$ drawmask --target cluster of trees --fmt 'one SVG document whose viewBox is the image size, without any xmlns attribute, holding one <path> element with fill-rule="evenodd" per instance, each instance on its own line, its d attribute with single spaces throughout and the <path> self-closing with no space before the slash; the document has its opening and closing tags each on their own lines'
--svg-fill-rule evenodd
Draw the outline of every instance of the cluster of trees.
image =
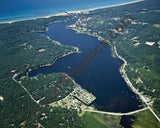
<svg viewBox="0 0 160 128">
<path fill-rule="evenodd" d="M 79 14 L 79 16 L 82 20 L 82 24 L 77 24 L 77 27 L 84 27 L 83 24 L 87 24 L 85 26 L 90 33 L 96 33 L 101 36 L 107 40 L 110 40 L 109 34 L 110 30 L 113 30 L 117 24 L 119 24 L 124 17 L 129 14 L 135 19 L 132 24 L 128 24 L 124 32 L 119 34 L 119 36 L 110 44 L 117 47 L 117 50 L 120 55 L 127 60 L 128 64 L 126 71 L 130 79 L 136 88 L 137 88 L 145 94 L 151 96 L 151 98 L 156 98 L 156 99 L 153 105 L 156 110 L 160 113 L 159 107 L 160 109 L 160 103 L 158 102 L 160 98 L 160 86 L 159 88 L 160 82 L 160 52 L 159 47 L 157 43 L 160 39 L 160 29 L 157 27 L 155 27 L 155 24 L 160 24 L 160 19 L 159 14 L 160 16 L 159 7 L 160 1 L 156 0 L 152 1 L 151 0 L 147 0 L 142 2 L 123 6 L 104 9 L 100 9 L 95 11 L 92 11 L 88 14 Z M 155 42 L 154 46 L 145 45 L 146 41 Z M 136 80 L 139 76 L 142 79 L 143 83 L 136 84 Z M 137 37 L 137 41 L 131 40 L 133 37 Z M 88 18 L 89 16 L 91 20 L 83 20 Z M 143 68 L 147 65 L 148 69 Z M 134 45 L 139 42 L 139 45 Z"/>
<path fill-rule="evenodd" d="M 46 98 L 42 100 L 41 99 L 40 104 L 48 104 L 58 100 L 62 99 L 67 96 L 67 95 L 73 91 L 74 85 L 72 81 L 66 76 L 64 74 L 58 73 L 50 73 L 52 74 L 45 75 L 39 74 L 38 76 L 34 77 L 27 77 L 23 79 L 21 85 L 22 85 L 28 90 L 35 100 L 38 100 L 43 98 L 44 97 Z M 60 78 L 62 82 L 60 83 L 59 84 Z M 67 85 L 66 83 L 67 81 Z M 63 76 L 65 77 L 62 77 Z"/>
<path fill-rule="evenodd" d="M 67 128 L 65 127 L 74 128 L 72 127 L 78 128 L 82 128 L 86 127 L 86 126 L 82 119 L 78 116 L 77 115 L 77 111 L 75 110 L 69 110 L 65 108 L 54 107 L 53 109 L 52 107 L 44 110 L 42 108 L 41 113 L 40 111 L 38 115 L 37 113 L 38 122 L 40 122 L 43 126 L 47 126 L 49 128 Z M 46 114 L 46 118 L 42 118 L 45 116 L 41 114 L 44 113 Z"/>
<path fill-rule="evenodd" d="M 0 58 L 1 62 L 0 71 L 0 96 L 3 96 L 4 100 L 0 100 L 0 126 L 4 128 L 13 127 L 21 127 L 32 128 L 37 127 L 36 124 L 37 121 L 46 127 L 50 128 L 73 127 L 83 128 L 88 126 L 87 121 L 82 118 L 78 117 L 76 111 L 63 108 L 51 108 L 47 106 L 43 108 L 32 101 L 30 97 L 18 83 L 12 80 L 13 75 L 17 73 L 20 76 L 16 77 L 18 81 L 21 76 L 25 75 L 28 70 L 45 64 L 52 63 L 54 59 L 64 54 L 76 50 L 72 47 L 58 45 L 49 40 L 44 36 L 35 32 L 46 31 L 46 25 L 52 22 L 57 21 L 67 20 L 70 16 L 57 16 L 55 17 L 17 22 L 10 24 L 0 24 Z M 136 85 L 133 79 L 133 84 L 138 88 L 145 92 L 145 94 L 150 95 L 156 99 L 153 105 L 156 110 L 160 113 L 160 96 L 160 91 L 159 87 L 160 79 L 160 69 L 158 68 L 160 64 L 159 50 L 156 44 L 153 47 L 145 45 L 145 41 L 153 41 L 157 42 L 160 38 L 159 36 L 160 30 L 152 25 L 155 24 L 160 24 L 159 15 L 159 11 L 154 11 L 159 9 L 159 0 L 148 0 L 143 2 L 130 5 L 92 11 L 88 14 L 83 14 L 77 15 L 82 18 L 92 17 L 92 20 L 88 20 L 86 28 L 91 30 L 91 34 L 94 31 L 107 40 L 109 38 L 108 33 L 110 29 L 114 29 L 117 24 L 119 24 L 120 19 L 118 21 L 112 18 L 121 18 L 122 19 L 129 13 L 135 18 L 137 23 L 142 22 L 150 23 L 143 25 L 142 24 L 128 25 L 128 33 L 121 34 L 112 45 L 117 46 L 118 53 L 128 61 L 129 65 L 126 70 L 129 75 L 130 79 L 140 77 L 144 83 L 140 85 Z M 38 80 L 27 78 L 23 79 L 22 83 L 33 95 L 36 100 L 48 94 L 44 92 L 52 93 L 51 97 L 49 98 L 47 102 L 41 102 L 45 104 L 59 99 L 55 96 L 61 95 L 62 98 L 72 90 L 72 84 L 66 87 L 60 86 L 53 86 L 55 81 L 57 81 L 62 74 L 51 74 L 46 76 L 42 75 L 37 76 Z M 135 48 L 133 41 L 129 40 L 137 35 L 141 44 Z M 148 67 L 150 72 L 143 68 L 144 66 Z M 46 113 L 46 118 L 41 118 L 45 115 L 42 113 Z M 42 52 L 39 52 L 40 49 L 46 49 Z M 50 92 L 55 88 L 54 93 Z M 130 68 L 134 68 L 133 72 Z M 137 72 L 134 71 L 138 68 Z M 58 87 L 60 90 L 58 93 Z"/>
<path fill-rule="evenodd" d="M 0 24 L 0 58 L 1 62 L 0 71 L 1 71 L 0 76 L 0 96 L 2 96 L 4 100 L 0 100 L 0 127 L 6 128 L 11 127 L 22 127 L 19 125 L 26 124 L 23 127 L 33 128 L 36 127 L 35 123 L 38 118 L 34 118 L 32 108 L 39 109 L 39 107 L 30 97 L 21 86 L 21 85 L 14 81 L 13 81 L 12 77 L 16 74 L 19 76 L 14 79 L 20 80 L 21 76 L 24 76 L 28 70 L 46 64 L 52 63 L 55 58 L 62 56 L 62 55 L 75 50 L 73 47 L 64 46 L 62 45 L 58 45 L 40 34 L 36 33 L 37 32 L 46 30 L 46 25 L 51 22 L 66 20 L 69 18 L 66 16 L 58 16 L 56 17 L 52 17 L 47 19 L 43 19 L 32 20 L 17 22 L 10 24 Z M 31 89 L 39 89 L 43 86 L 38 86 L 39 84 L 31 85 L 32 81 L 28 86 L 26 84 L 26 88 L 32 91 Z M 58 95 L 62 95 L 63 98 L 66 93 L 64 91 L 71 91 L 71 88 L 62 87 L 62 92 Z M 39 95 L 42 96 L 45 90 L 43 87 L 43 91 L 38 92 Z M 55 80 L 61 75 L 59 74 L 53 76 Z M 42 52 L 39 52 L 39 49 L 43 49 L 42 48 L 46 50 Z M 40 78 L 40 82 L 43 78 L 41 75 Z M 74 113 L 76 117 L 78 115 Z M 35 97 L 38 98 L 37 94 Z M 47 80 L 43 81 L 46 82 Z M 57 114 L 56 117 L 57 119 Z"/>
</svg>

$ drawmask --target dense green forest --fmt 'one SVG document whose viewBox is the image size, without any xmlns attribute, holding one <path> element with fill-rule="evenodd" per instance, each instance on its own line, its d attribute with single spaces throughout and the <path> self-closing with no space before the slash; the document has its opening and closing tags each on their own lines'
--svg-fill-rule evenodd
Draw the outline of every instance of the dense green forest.
<svg viewBox="0 0 160 128">
<path fill-rule="evenodd" d="M 52 22 L 59 21 L 64 21 L 68 19 L 68 16 L 63 17 L 63 16 L 54 17 L 46 19 L 29 20 L 27 21 L 15 22 L 11 24 L 0 24 L 0 58 L 1 62 L 0 71 L 1 71 L 0 76 L 0 96 L 4 98 L 0 103 L 0 127 L 4 128 L 13 127 L 17 127 L 15 128 L 21 127 L 22 123 L 26 127 L 30 128 L 34 128 L 39 123 L 36 123 L 38 117 L 35 118 L 33 111 L 38 112 L 38 110 L 42 109 L 42 106 L 40 106 L 35 103 L 21 86 L 19 81 L 28 78 L 21 77 L 26 75 L 26 72 L 30 69 L 36 68 L 42 65 L 48 64 L 53 62 L 56 58 L 61 56 L 67 53 L 76 51 L 74 48 L 66 46 L 60 45 L 40 34 L 35 32 L 46 31 L 46 25 Z M 52 121 L 57 128 L 59 125 L 57 121 L 64 117 L 63 113 L 67 113 L 66 118 L 70 115 L 70 111 L 66 109 L 55 108 L 54 113 L 58 114 L 57 120 Z M 21 83 L 25 85 L 30 89 L 28 90 L 35 91 L 31 89 L 33 89 L 41 83 L 34 83 L 35 81 L 30 82 L 27 86 L 26 83 L 30 80 L 24 80 L 26 81 Z M 49 82 L 50 77 L 58 80 L 61 74 L 56 74 L 52 77 L 52 76 L 46 78 Z M 76 111 L 72 111 L 73 114 L 76 118 L 79 123 Z M 63 87 L 64 91 L 70 91 L 72 86 L 68 88 Z M 44 111 L 48 111 L 48 107 L 44 107 Z M 41 96 L 42 92 L 41 91 L 37 93 Z M 66 94 L 62 92 L 59 94 L 63 93 L 62 98 Z M 39 79 L 43 80 L 40 74 Z M 35 98 L 39 97 L 35 93 Z M 36 85 L 31 86 L 32 83 Z M 40 85 L 39 88 L 43 88 Z M 45 50 L 40 51 L 44 48 Z M 42 82 L 46 82 L 46 80 Z M 56 99 L 51 99 L 54 100 Z"/>
<path fill-rule="evenodd" d="M 58 100 L 62 99 L 72 92 L 74 87 L 72 86 L 74 86 L 72 82 L 65 74 L 57 73 L 51 73 L 53 74 L 45 75 L 39 74 L 38 76 L 30 78 L 30 77 L 23 78 L 22 81 L 21 85 L 23 85 L 30 93 L 36 101 L 45 97 L 44 99 L 40 101 L 40 104 L 48 104 Z M 63 84 L 60 84 L 61 83 Z"/>
<path fill-rule="evenodd" d="M 128 76 L 130 80 L 137 89 L 145 95 L 146 95 L 154 101 L 153 106 L 156 112 L 160 114 L 160 67 L 160 44 L 159 46 L 160 38 L 160 26 L 159 28 L 160 22 L 160 0 L 147 0 L 139 3 L 135 3 L 131 5 L 126 5 L 118 7 L 103 9 L 92 11 L 88 14 L 80 14 L 77 16 L 81 19 L 76 23 L 76 28 L 79 32 L 88 33 L 94 36 L 100 37 L 110 41 L 111 40 L 110 44 L 117 49 L 119 55 L 123 57 L 128 63 L 125 69 Z M 130 15 L 135 20 L 130 20 L 130 24 L 128 21 L 122 24 L 122 20 L 127 16 L 125 15 Z M 117 25 L 123 25 L 124 27 L 122 32 L 116 30 Z M 117 37 L 113 38 L 109 35 L 110 31 L 116 32 L 112 35 L 117 34 L 119 35 Z M 147 45 L 147 42 L 152 43 Z"/>
<path fill-rule="evenodd" d="M 69 20 L 70 16 L 54 16 L 54 17 L 16 22 L 9 24 L 0 24 L 0 58 L 1 62 L 0 71 L 0 128 L 8 128 L 13 127 L 18 128 L 22 127 L 27 128 L 45 127 L 50 128 L 91 128 L 95 126 L 100 128 L 105 127 L 113 128 L 117 127 L 117 128 L 121 127 L 119 124 L 121 117 L 99 114 L 95 114 L 87 112 L 81 115 L 75 110 L 70 110 L 65 108 L 55 107 L 50 107 L 46 104 L 63 98 L 71 92 L 74 86 L 72 82 L 68 79 L 70 84 L 65 85 L 66 80 L 60 85 L 55 83 L 59 80 L 61 76 L 65 76 L 65 74 L 57 73 L 50 74 L 46 76 L 41 74 L 33 78 L 26 77 L 26 73 L 30 70 L 47 64 L 52 64 L 56 58 L 60 57 L 65 54 L 72 52 L 76 52 L 76 49 L 68 46 L 61 45 L 36 32 L 41 32 L 46 30 L 46 26 L 50 23 Z M 143 92 L 154 100 L 153 106 L 156 111 L 160 113 L 160 67 L 160 48 L 159 50 L 160 31 L 159 26 L 160 22 L 159 15 L 160 11 L 159 7 L 160 3 L 159 0 L 146 0 L 146 1 L 134 4 L 92 11 L 88 14 L 82 14 L 76 15 L 83 21 L 81 24 L 77 23 L 77 28 L 88 28 L 84 32 L 94 34 L 96 33 L 107 40 L 111 39 L 107 33 L 112 29 L 114 29 L 116 25 L 120 23 L 120 19 L 123 19 L 128 13 L 135 19 L 134 23 L 128 25 L 123 33 L 119 33 L 119 36 L 111 44 L 112 46 L 116 46 L 119 54 L 127 60 L 128 64 L 126 71 L 130 79 L 136 88 Z M 45 96 L 48 97 L 44 100 L 40 101 L 40 106 L 32 100 L 29 94 L 32 94 L 33 98 L 37 100 Z M 144 113 L 144 114 L 137 115 L 137 121 L 141 123 L 141 119 L 146 119 L 149 114 Z M 151 42 L 155 42 L 154 46 L 145 45 L 146 41 Z M 143 83 L 140 82 L 136 83 L 137 77 L 140 77 Z M 28 94 L 23 87 L 23 86 L 30 92 Z M 137 123 L 133 123 L 133 125 L 140 125 Z M 131 38 L 139 37 L 135 40 Z M 139 42 L 141 44 L 134 45 Z M 152 119 L 150 115 L 150 121 Z"/>
</svg>

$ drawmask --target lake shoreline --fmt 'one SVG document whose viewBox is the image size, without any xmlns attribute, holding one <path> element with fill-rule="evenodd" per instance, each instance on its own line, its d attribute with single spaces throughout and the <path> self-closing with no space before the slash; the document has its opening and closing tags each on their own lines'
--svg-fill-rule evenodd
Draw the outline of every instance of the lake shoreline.
<svg viewBox="0 0 160 128">
<path fill-rule="evenodd" d="M 43 65 L 37 67 L 32 69 L 28 69 L 28 71 L 27 71 L 25 76 L 28 77 L 29 72 L 30 72 L 39 68 L 46 67 L 47 66 L 51 66 L 58 60 L 68 55 L 75 53 L 79 53 L 80 52 L 78 48 L 77 51 L 69 52 L 60 56 L 55 58 L 52 63 L 47 64 Z"/>
<path fill-rule="evenodd" d="M 123 61 L 124 63 L 120 66 L 119 71 L 121 76 L 124 80 L 129 89 L 131 89 L 132 92 L 139 96 L 139 97 L 144 104 L 146 103 L 145 99 L 144 99 L 143 95 L 141 95 L 138 91 L 133 85 L 130 81 L 128 77 L 126 71 L 125 73 L 125 68 L 127 64 L 127 62 L 124 58 L 119 55 L 116 49 L 116 46 L 110 44 L 111 48 L 111 55 L 113 58 L 117 58 Z M 103 38 L 98 35 L 97 36 L 90 34 L 92 33 L 78 31 L 78 29 L 74 28 L 68 28 L 73 30 L 77 33 L 79 33 L 86 34 L 90 36 L 96 37 L 99 41 L 101 41 L 100 38 Z M 104 37 L 103 40 L 105 40 Z M 144 105 L 143 108 L 145 107 Z"/>
<path fill-rule="evenodd" d="M 142 102 L 145 103 L 147 102 L 143 96 L 144 95 L 139 94 L 141 93 L 139 92 L 138 91 L 133 85 L 130 81 L 128 77 L 126 72 L 125 71 L 125 67 L 127 66 L 127 62 L 124 58 L 119 55 L 116 49 L 116 46 L 113 46 L 113 57 L 121 59 L 124 63 L 119 69 L 119 71 L 121 75 L 121 76 L 124 80 L 126 83 L 129 89 L 130 88 L 132 91 L 133 92 L 138 95 Z"/>
</svg>

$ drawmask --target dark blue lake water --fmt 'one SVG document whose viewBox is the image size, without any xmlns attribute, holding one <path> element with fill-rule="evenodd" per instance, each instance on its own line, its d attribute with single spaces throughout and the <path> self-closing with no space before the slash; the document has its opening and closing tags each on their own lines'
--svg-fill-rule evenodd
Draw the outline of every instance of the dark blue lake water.
<svg viewBox="0 0 160 128">
<path fill-rule="evenodd" d="M 92 93 L 97 98 L 93 104 L 100 110 L 116 112 L 126 112 L 136 110 L 140 108 L 141 102 L 138 98 L 138 96 L 133 93 L 127 86 L 125 82 L 121 76 L 119 70 L 118 70 L 123 63 L 120 59 L 114 58 L 111 56 L 112 53 L 110 45 L 102 50 L 101 53 L 96 53 L 98 57 L 94 57 L 94 61 L 90 57 L 89 59 L 91 63 L 87 63 L 88 67 L 82 72 L 78 76 L 74 75 L 72 75 L 72 76 L 78 84 L 79 84 L 85 89 Z M 54 65 L 50 66 L 43 67 L 32 71 L 29 74 L 30 77 L 36 75 L 40 73 L 45 74 L 47 74 L 55 72 L 63 72 L 68 73 L 76 67 L 78 67 L 78 64 L 83 61 L 88 62 L 82 56 L 86 56 L 91 53 L 89 49 L 92 49 L 95 53 L 94 48 L 101 43 L 100 42 L 96 37 L 94 37 L 84 34 L 79 34 L 74 31 L 70 29 L 66 29 L 66 25 L 69 24 L 73 23 L 76 21 L 75 19 L 67 22 L 61 22 L 52 24 L 48 26 L 49 30 L 48 31 L 43 33 L 44 35 L 48 36 L 52 39 L 58 41 L 63 44 L 73 46 L 79 47 L 80 52 L 82 53 L 77 53 L 71 54 L 60 59 L 56 61 Z M 98 47 L 98 51 L 99 49 L 103 47 Z M 93 58 L 93 53 L 92 56 Z"/>
<path fill-rule="evenodd" d="M 65 11 L 72 11 L 79 10 L 88 9 L 106 6 L 121 4 L 123 3 L 135 1 L 136 0 L 1 0 L 0 3 L 0 22 L 12 21 L 17 20 L 29 19 L 38 17 L 42 17 L 51 15 L 61 13 Z"/>
</svg>

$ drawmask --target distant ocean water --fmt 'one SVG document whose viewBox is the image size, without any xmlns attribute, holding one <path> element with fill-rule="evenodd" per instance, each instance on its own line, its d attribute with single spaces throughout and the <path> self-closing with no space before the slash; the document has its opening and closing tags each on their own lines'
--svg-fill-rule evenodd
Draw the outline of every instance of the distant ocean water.
<svg viewBox="0 0 160 128">
<path fill-rule="evenodd" d="M 43 17 L 55 14 L 61 13 L 65 11 L 74 11 L 88 9 L 100 7 L 115 5 L 124 3 L 136 1 L 137 0 L 2 0 L 0 2 L 0 22 L 5 22 L 19 20 L 30 19 L 34 18 Z"/>
</svg>

